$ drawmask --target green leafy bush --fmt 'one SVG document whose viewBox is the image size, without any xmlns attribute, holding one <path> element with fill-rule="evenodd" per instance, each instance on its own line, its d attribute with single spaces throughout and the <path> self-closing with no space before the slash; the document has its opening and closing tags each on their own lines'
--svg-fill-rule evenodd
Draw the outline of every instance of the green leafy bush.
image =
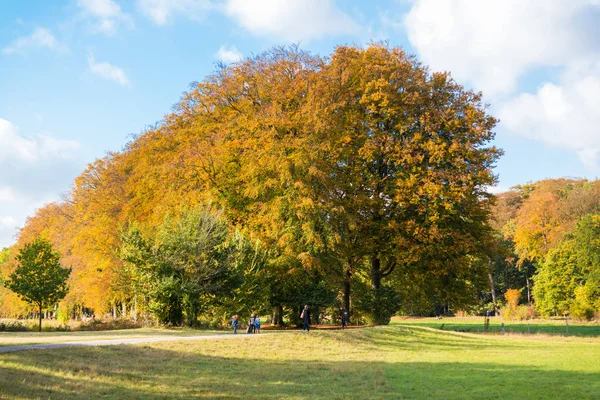
<svg viewBox="0 0 600 400">
<path fill-rule="evenodd" d="M 382 286 L 378 289 L 368 289 L 358 300 L 356 306 L 359 311 L 366 316 L 369 322 L 376 325 L 388 325 L 392 316 L 400 310 L 401 304 L 400 296 L 393 288 L 386 286 Z"/>
<path fill-rule="evenodd" d="M 62 324 L 66 324 L 69 320 L 70 316 L 67 310 L 65 310 L 62 306 L 60 307 L 59 307 L 56 313 L 56 319 Z"/>
<path fill-rule="evenodd" d="M 594 301 L 597 296 L 598 289 L 589 284 L 582 286 L 580 286 L 575 289 L 575 299 L 569 308 L 570 316 L 576 319 L 589 321 L 593 319 L 595 312 Z"/>
</svg>

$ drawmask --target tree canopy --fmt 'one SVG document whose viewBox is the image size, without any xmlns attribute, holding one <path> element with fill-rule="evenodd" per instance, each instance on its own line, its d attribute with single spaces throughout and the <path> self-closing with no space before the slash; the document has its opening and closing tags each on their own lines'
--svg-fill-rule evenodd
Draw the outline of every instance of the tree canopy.
<svg viewBox="0 0 600 400">
<path fill-rule="evenodd" d="M 62 268 L 60 264 L 60 255 L 53 248 L 51 243 L 44 239 L 39 238 L 30 243 L 25 244 L 16 257 L 18 267 L 11 274 L 5 285 L 27 302 L 36 305 L 39 313 L 39 331 L 41 331 L 42 323 L 42 311 L 49 306 L 53 305 L 65 297 L 68 291 L 67 280 L 72 270 Z"/>
<path fill-rule="evenodd" d="M 367 47 L 338 46 L 328 58 L 310 54 L 295 47 L 278 47 L 231 65 L 220 65 L 215 73 L 192 85 L 172 111 L 154 128 L 136 137 L 124 150 L 95 161 L 76 179 L 71 194 L 62 202 L 49 205 L 37 212 L 20 232 L 18 246 L 38 234 L 49 239 L 73 268 L 72 289 L 63 303 L 72 309 L 91 308 L 100 313 L 122 306 L 122 310 L 142 307 L 131 288 L 134 284 L 150 309 L 152 300 L 173 305 L 172 315 L 158 318 L 180 324 L 184 317 L 195 319 L 202 299 L 216 292 L 223 301 L 202 312 L 215 315 L 220 307 L 244 307 L 231 299 L 244 297 L 244 292 L 262 293 L 249 300 L 257 308 L 293 318 L 303 301 L 317 307 L 359 309 L 373 321 L 386 321 L 401 306 L 432 312 L 438 306 L 464 307 L 476 301 L 488 271 L 479 260 L 486 254 L 492 231 L 489 219 L 494 198 L 486 190 L 497 180 L 492 171 L 501 151 L 492 145 L 496 120 L 489 115 L 481 94 L 463 88 L 447 73 L 434 73 L 401 49 L 374 43 Z M 211 233 L 200 238 L 204 222 L 194 211 L 210 206 L 223 211 Z M 239 251 L 226 246 L 236 240 L 244 244 Z M 234 266 L 236 279 L 225 278 Z M 184 296 L 179 300 L 164 300 L 170 296 Z"/>
</svg>

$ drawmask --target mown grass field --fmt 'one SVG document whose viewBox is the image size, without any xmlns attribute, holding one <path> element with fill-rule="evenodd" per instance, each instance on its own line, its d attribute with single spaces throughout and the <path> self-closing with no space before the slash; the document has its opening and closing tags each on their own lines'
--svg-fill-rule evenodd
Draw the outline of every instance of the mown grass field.
<svg viewBox="0 0 600 400">
<path fill-rule="evenodd" d="M 549 335 L 578 336 L 600 336 L 600 324 L 592 322 L 587 323 L 575 321 L 568 321 L 562 320 L 536 319 L 528 321 L 516 321 L 504 320 L 500 317 L 490 317 L 488 331 L 490 333 L 502 333 L 502 323 L 504 323 L 504 333 L 541 334 Z M 397 317 L 393 319 L 393 323 L 408 325 L 420 326 L 443 330 L 451 331 L 484 333 L 484 317 L 445 317 L 440 319 L 430 318 L 421 318 L 409 319 Z"/>
<path fill-rule="evenodd" d="M 77 341 L 100 340 L 159 337 L 165 336 L 170 337 L 195 336 L 203 335 L 226 334 L 222 331 L 183 329 L 174 330 L 155 328 L 144 328 L 140 329 L 113 330 L 105 331 L 85 331 L 63 332 L 0 332 L 0 347 L 6 346 L 36 344 L 68 342 Z"/>
<path fill-rule="evenodd" d="M 289 332 L 236 340 L 207 340 L 195 342 L 165 342 L 142 345 L 22 351 L 0 355 L 0 398 L 35 399 L 143 398 L 282 399 L 420 399 L 523 399 L 527 398 L 584 399 L 600 398 L 600 339 L 589 337 L 506 336 L 448 332 L 410 325 L 395 324 L 388 327 L 341 331 Z"/>
</svg>

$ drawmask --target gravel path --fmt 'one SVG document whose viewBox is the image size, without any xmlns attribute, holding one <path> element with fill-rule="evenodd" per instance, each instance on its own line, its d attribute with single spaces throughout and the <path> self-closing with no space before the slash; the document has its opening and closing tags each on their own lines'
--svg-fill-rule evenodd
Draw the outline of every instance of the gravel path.
<svg viewBox="0 0 600 400">
<path fill-rule="evenodd" d="M 0 353 L 4 353 L 17 351 L 28 350 L 49 349 L 67 347 L 85 347 L 108 346 L 159 342 L 170 341 L 204 340 L 225 339 L 235 340 L 262 336 L 261 335 L 231 334 L 222 334 L 220 335 L 186 336 L 179 337 L 173 336 L 146 337 L 140 338 L 107 339 L 101 340 L 78 341 L 55 343 L 24 345 L 4 346 L 0 346 Z"/>
</svg>

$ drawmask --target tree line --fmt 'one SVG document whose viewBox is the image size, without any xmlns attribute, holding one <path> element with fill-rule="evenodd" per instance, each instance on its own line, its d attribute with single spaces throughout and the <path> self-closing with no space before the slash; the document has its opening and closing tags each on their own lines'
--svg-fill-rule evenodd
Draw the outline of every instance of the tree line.
<svg viewBox="0 0 600 400">
<path fill-rule="evenodd" d="M 534 304 L 536 312 L 546 316 L 557 316 L 570 315 L 576 318 L 590 319 L 600 311 L 600 203 L 600 180 L 562 179 L 545 180 L 517 186 L 508 192 L 499 194 L 493 212 L 493 224 L 495 231 L 495 246 L 490 248 L 491 259 L 489 277 L 491 290 L 488 300 L 495 304 L 488 307 L 496 308 L 504 293 L 511 289 L 520 291 L 522 303 Z"/>
<path fill-rule="evenodd" d="M 166 324 L 196 324 L 201 318 L 215 321 L 252 310 L 270 313 L 274 323 L 297 319 L 301 306 L 309 303 L 316 316 L 344 308 L 375 323 L 386 323 L 393 313 L 428 314 L 467 308 L 482 302 L 483 293 L 489 293 L 490 250 L 498 241 L 490 219 L 495 198 L 487 190 L 497 181 L 492 169 L 502 152 L 492 145 L 496 120 L 489 115 L 481 94 L 463 88 L 447 73 L 434 72 L 400 49 L 374 43 L 366 48 L 339 46 L 326 58 L 291 47 L 278 47 L 231 65 L 219 65 L 216 72 L 191 86 L 169 114 L 154 127 L 135 137 L 125 148 L 95 161 L 75 180 L 71 192 L 61 201 L 44 206 L 28 219 L 1 270 L 6 276 L 18 266 L 15 257 L 23 246 L 39 237 L 50 240 L 70 270 L 69 291 L 59 307 L 73 316 L 89 311 L 156 319 Z M 21 315 L 26 308 L 7 288 L 0 288 L 0 312 L 5 315 Z"/>
</svg>

